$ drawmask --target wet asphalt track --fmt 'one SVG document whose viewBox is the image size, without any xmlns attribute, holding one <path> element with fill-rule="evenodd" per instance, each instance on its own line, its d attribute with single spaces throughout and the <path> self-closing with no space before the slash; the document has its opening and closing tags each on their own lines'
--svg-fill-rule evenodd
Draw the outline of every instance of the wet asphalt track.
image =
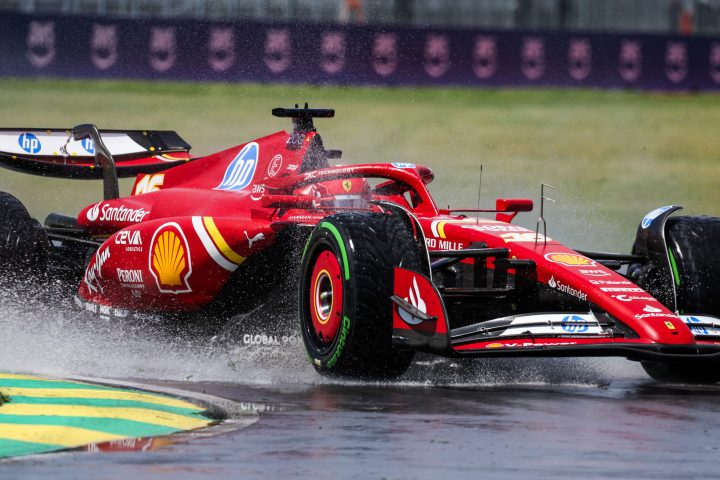
<svg viewBox="0 0 720 480">
<path fill-rule="evenodd" d="M 70 377 L 85 376 L 126 379 L 234 399 L 246 413 L 258 413 L 259 419 L 246 428 L 218 435 L 182 438 L 176 443 L 155 451 L 97 454 L 75 452 L 47 455 L 0 463 L 0 479 L 152 479 L 301 478 L 324 479 L 349 478 L 427 479 L 464 478 L 530 478 L 534 479 L 621 478 L 720 478 L 720 386 L 701 387 L 683 386 L 663 387 L 648 378 L 638 364 L 621 359 L 496 359 L 460 364 L 431 357 L 421 358 L 400 381 L 389 384 L 334 382 L 319 377 L 307 362 L 300 346 L 250 348 L 213 345 L 196 337 L 169 337 L 148 326 L 111 323 L 69 315 L 64 308 L 51 308 L 0 294 L 0 327 L 3 342 L 0 351 L 0 369 Z"/>
<path fill-rule="evenodd" d="M 1 479 L 66 479 L 85 478 L 135 480 L 150 478 L 196 479 L 213 478 L 387 478 L 391 479 L 432 478 L 720 478 L 720 387 L 660 386 L 644 377 L 638 366 L 619 360 L 587 360 L 538 360 L 502 361 L 503 365 L 481 364 L 482 373 L 467 374 L 476 379 L 468 384 L 458 368 L 446 363 L 417 365 L 407 381 L 388 385 L 313 383 L 240 384 L 227 382 L 143 381 L 237 400 L 248 411 L 258 412 L 260 419 L 248 428 L 212 437 L 191 439 L 153 452 L 103 454 L 70 453 L 40 457 L 0 465 Z M 608 380 L 607 375 L 617 368 L 619 380 Z M 601 382 L 587 382 L 587 375 L 597 375 Z M 543 379 L 537 382 L 525 382 L 528 375 Z M 455 377 L 449 383 L 439 382 L 441 376 Z"/>
</svg>

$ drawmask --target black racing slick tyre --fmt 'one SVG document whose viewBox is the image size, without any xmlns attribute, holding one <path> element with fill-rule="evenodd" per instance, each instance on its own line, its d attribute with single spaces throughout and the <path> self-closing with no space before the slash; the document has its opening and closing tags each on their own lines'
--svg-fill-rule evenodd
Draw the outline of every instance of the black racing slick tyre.
<svg viewBox="0 0 720 480">
<path fill-rule="evenodd" d="M 41 225 L 35 220 L 31 218 L 27 210 L 20 201 L 8 193 L 0 192 L 0 281 L 16 283 L 21 280 L 28 279 L 37 279 L 43 276 L 46 270 L 49 246 L 47 235 Z"/>
<path fill-rule="evenodd" d="M 420 249 L 407 223 L 396 215 L 365 212 L 335 214 L 322 220 L 310 235 L 303 254 L 299 287 L 299 311 L 301 335 L 309 360 L 317 371 L 323 375 L 365 379 L 392 379 L 404 373 L 412 362 L 414 351 L 392 345 L 392 308 L 393 268 L 397 266 L 422 271 L 424 250 Z"/>
</svg>

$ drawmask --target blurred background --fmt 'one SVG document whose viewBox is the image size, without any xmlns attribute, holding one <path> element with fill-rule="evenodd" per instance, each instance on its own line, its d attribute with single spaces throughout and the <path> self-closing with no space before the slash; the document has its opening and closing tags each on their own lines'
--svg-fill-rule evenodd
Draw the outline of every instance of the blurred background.
<svg viewBox="0 0 720 480">
<path fill-rule="evenodd" d="M 720 29 L 720 0 L 0 0 L 0 8 L 7 11 L 19 11 L 27 13 L 94 15 L 140 18 L 174 18 L 178 17 L 229 21 L 249 19 L 324 22 L 365 22 L 373 24 L 396 24 L 417 26 L 468 27 L 515 29 L 570 29 L 590 31 L 669 32 L 716 34 Z"/>
<path fill-rule="evenodd" d="M 577 248 L 629 251 L 642 215 L 658 206 L 681 203 L 689 213 L 720 215 L 720 96 L 720 0 L 152 0 L 0 0 L 0 127 L 67 128 L 90 121 L 102 128 L 175 130 L 192 145 L 195 155 L 208 154 L 290 126 L 270 115 L 271 108 L 309 101 L 311 106 L 336 108 L 336 119 L 316 122 L 327 146 L 345 151 L 342 163 L 413 162 L 429 165 L 437 174 L 431 189 L 440 206 L 476 207 L 481 168 L 483 164 L 481 203 L 490 208 L 497 196 L 538 198 L 541 181 L 557 187 L 551 196 L 558 202 L 547 207 L 548 235 Z M 0 189 L 17 195 L 40 220 L 51 211 L 73 213 L 101 197 L 101 183 L 33 177 L 1 170 Z M 518 223 L 534 228 L 538 213 L 522 214 Z M 124 180 L 121 187 L 127 195 L 133 180 Z"/>
</svg>

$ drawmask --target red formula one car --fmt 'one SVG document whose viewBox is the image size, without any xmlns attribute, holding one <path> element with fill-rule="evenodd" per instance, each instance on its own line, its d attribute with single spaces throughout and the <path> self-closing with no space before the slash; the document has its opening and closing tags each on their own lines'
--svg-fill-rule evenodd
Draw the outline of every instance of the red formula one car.
<svg viewBox="0 0 720 480">
<path fill-rule="evenodd" d="M 494 218 L 472 218 L 437 207 L 425 186 L 434 179 L 430 168 L 407 163 L 330 166 L 328 159 L 340 158 L 340 151 L 326 150 L 312 118 L 333 116 L 333 110 L 304 108 L 273 109 L 274 116 L 293 118 L 293 132 L 279 132 L 205 157 L 191 158 L 188 145 L 173 131 L 98 131 L 93 125 L 81 125 L 71 130 L 8 129 L 0 131 L 0 164 L 13 170 L 67 178 L 103 178 L 105 199 L 82 209 L 77 216 L 50 214 L 43 227 L 29 216 L 22 204 L 9 194 L 0 194 L 0 264 L 8 280 L 34 270 L 36 286 L 46 277 L 59 277 L 72 284 L 77 306 L 102 316 L 124 318 L 149 314 L 202 315 L 208 322 L 251 310 L 260 302 L 295 306 L 306 355 L 319 373 L 366 378 L 395 377 L 408 369 L 416 350 L 451 357 L 547 356 L 621 356 L 640 361 L 651 376 L 661 380 L 712 382 L 720 380 L 720 296 L 716 295 L 720 266 L 714 247 L 720 239 L 720 218 L 669 216 L 681 208 L 673 205 L 653 210 L 641 221 L 631 255 L 576 251 L 539 233 L 510 223 L 517 213 L 533 209 L 531 199 L 497 199 Z M 137 176 L 131 196 L 119 197 L 118 177 Z"/>
</svg>

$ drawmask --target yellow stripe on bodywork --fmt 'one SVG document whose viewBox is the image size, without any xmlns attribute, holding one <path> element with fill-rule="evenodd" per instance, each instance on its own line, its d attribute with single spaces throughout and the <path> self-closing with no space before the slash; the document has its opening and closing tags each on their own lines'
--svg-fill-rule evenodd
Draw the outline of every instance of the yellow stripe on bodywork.
<svg viewBox="0 0 720 480">
<path fill-rule="evenodd" d="M 73 447 L 95 443 L 123 439 L 123 436 L 76 427 L 45 425 L 0 424 L 0 438 L 17 441 L 55 445 L 63 447 Z M 1 408 L 4 410 L 8 405 L 5 405 Z"/>
<path fill-rule="evenodd" d="M 30 388 L 0 387 L 0 392 L 9 397 L 18 396 L 44 398 L 68 398 L 91 399 L 126 400 L 137 401 L 173 407 L 192 409 L 200 411 L 202 409 L 196 405 L 188 402 L 167 397 L 136 392 L 122 391 L 110 389 L 106 390 L 92 389 L 82 389 L 80 383 L 77 389 Z"/>
<path fill-rule="evenodd" d="M 11 402 L 0 406 L 0 424 L 4 414 L 11 415 L 42 416 L 58 416 L 121 419 L 169 427 L 181 430 L 189 430 L 204 427 L 210 423 L 209 419 L 201 417 L 194 417 L 147 409 L 137 408 L 95 407 L 63 405 L 17 404 Z"/>
<path fill-rule="evenodd" d="M 212 217 L 203 217 L 203 223 L 213 241 L 222 255 L 232 262 L 239 265 L 245 261 L 245 257 L 238 254 L 230 247 L 220 233 Z"/>
<path fill-rule="evenodd" d="M 446 239 L 446 235 L 444 229 L 446 222 L 444 221 L 442 221 L 438 223 L 437 228 L 439 235 L 441 239 Z"/>
</svg>

